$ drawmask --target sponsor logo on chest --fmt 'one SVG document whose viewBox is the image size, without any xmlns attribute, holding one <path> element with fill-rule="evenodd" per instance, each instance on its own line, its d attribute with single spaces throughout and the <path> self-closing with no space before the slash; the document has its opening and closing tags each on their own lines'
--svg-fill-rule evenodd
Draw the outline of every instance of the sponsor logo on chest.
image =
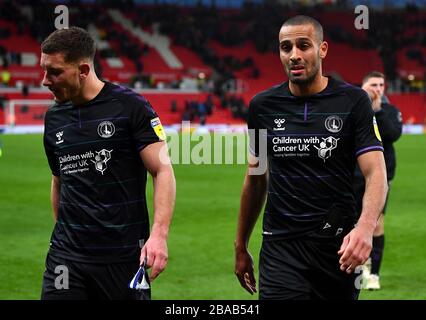
<svg viewBox="0 0 426 320">
<path fill-rule="evenodd" d="M 74 174 L 87 172 L 94 169 L 98 171 L 103 175 L 108 168 L 107 163 L 112 158 L 112 154 L 113 150 L 103 149 L 99 151 L 89 151 L 77 154 L 67 154 L 59 157 L 59 165 L 60 169 L 63 174 Z"/>
<path fill-rule="evenodd" d="M 57 138 L 56 143 L 57 145 L 62 143 L 64 142 L 63 138 L 63 134 L 64 132 L 62 131 L 60 131 L 56 133 L 56 140 Z"/>
<path fill-rule="evenodd" d="M 340 139 L 328 134 L 323 134 L 328 132 L 336 134 L 342 130 L 344 122 L 342 118 L 336 115 L 331 115 L 318 124 L 325 126 L 311 134 L 304 132 L 312 132 L 313 129 L 305 128 L 301 129 L 300 135 L 296 132 L 286 131 L 287 134 L 274 136 L 271 139 L 273 156 L 286 158 L 293 157 L 318 157 L 324 161 L 332 157 L 333 153 L 332 151 L 338 147 L 338 142 Z M 278 131 L 285 130 L 284 124 L 285 120 L 283 119 L 274 119 L 274 124 L 273 131 Z M 287 127 L 289 126 L 287 122 Z"/>
</svg>

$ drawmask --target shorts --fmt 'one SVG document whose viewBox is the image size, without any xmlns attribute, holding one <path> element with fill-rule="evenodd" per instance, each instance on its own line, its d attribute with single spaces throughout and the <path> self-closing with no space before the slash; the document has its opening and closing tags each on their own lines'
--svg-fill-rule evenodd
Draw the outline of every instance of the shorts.
<svg viewBox="0 0 426 320">
<path fill-rule="evenodd" d="M 144 290 L 135 290 L 128 287 L 130 282 L 139 268 L 139 261 L 129 263 L 101 264 L 83 263 L 65 259 L 55 256 L 48 253 L 46 260 L 46 269 L 43 276 L 41 300 L 87 300 L 91 299 L 98 300 L 150 300 L 151 294 L 150 289 Z"/>
<path fill-rule="evenodd" d="M 264 238 L 260 252 L 259 267 L 259 299 L 288 300 L 357 300 L 360 292 L 362 276 L 362 267 L 357 267 L 355 271 L 350 274 L 340 270 L 340 257 L 337 253 L 342 243 L 344 236 L 354 227 L 355 219 L 354 214 L 345 216 L 336 212 L 327 216 L 320 228 L 300 238 L 292 239 L 278 239 Z"/>
<path fill-rule="evenodd" d="M 335 243 L 297 239 L 291 240 L 281 240 L 263 241 L 259 261 L 259 299 L 278 300 L 357 300 L 362 276 L 360 268 L 350 274 L 340 270 L 339 257 L 337 253 L 342 243 Z"/>
<path fill-rule="evenodd" d="M 354 179 L 354 190 L 357 209 L 358 214 L 360 215 L 362 211 L 362 205 L 363 197 L 365 190 L 365 181 L 363 177 L 359 177 L 355 176 Z M 388 189 L 384 206 L 382 212 L 384 214 L 385 214 L 388 202 L 389 195 L 391 186 L 391 181 L 388 181 Z"/>
</svg>

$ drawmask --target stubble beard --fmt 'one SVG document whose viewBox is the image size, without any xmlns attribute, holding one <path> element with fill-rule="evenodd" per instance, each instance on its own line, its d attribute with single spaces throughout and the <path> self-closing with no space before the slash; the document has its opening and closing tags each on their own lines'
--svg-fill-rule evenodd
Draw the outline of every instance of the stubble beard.
<svg viewBox="0 0 426 320">
<path fill-rule="evenodd" d="M 288 72 L 287 73 L 290 82 L 297 85 L 308 85 L 312 83 L 315 79 L 318 73 L 320 68 L 319 67 L 321 63 L 321 60 L 318 53 L 317 60 L 317 62 L 313 68 L 312 73 L 305 78 L 300 78 L 292 75 L 291 72 L 290 66 L 287 67 Z"/>
</svg>

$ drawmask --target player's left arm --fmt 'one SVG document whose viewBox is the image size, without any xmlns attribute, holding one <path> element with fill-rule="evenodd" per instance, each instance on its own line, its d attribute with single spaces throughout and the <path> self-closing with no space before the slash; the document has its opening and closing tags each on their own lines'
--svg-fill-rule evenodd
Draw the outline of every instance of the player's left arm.
<svg viewBox="0 0 426 320">
<path fill-rule="evenodd" d="M 383 208 L 385 202 L 387 190 L 387 182 L 386 171 L 383 153 L 380 151 L 370 151 L 359 156 L 357 160 L 360 168 L 364 176 L 366 184 L 365 190 L 363 198 L 362 211 L 359 219 L 354 229 L 344 237 L 341 247 L 338 253 L 341 257 L 339 262 L 341 270 L 350 273 L 354 271 L 356 267 L 364 263 L 369 257 L 372 246 L 372 241 L 373 233 L 377 223 L 377 220 Z"/>
<path fill-rule="evenodd" d="M 150 144 L 140 151 L 140 156 L 146 168 L 153 178 L 154 194 L 154 219 L 150 235 L 141 251 L 141 255 L 140 259 L 141 265 L 146 256 L 147 259 L 147 267 L 153 267 L 149 278 L 153 280 L 165 269 L 168 258 L 167 240 L 175 202 L 176 184 L 173 170 L 170 159 L 167 152 L 167 146 L 166 142 L 162 141 Z"/>
</svg>

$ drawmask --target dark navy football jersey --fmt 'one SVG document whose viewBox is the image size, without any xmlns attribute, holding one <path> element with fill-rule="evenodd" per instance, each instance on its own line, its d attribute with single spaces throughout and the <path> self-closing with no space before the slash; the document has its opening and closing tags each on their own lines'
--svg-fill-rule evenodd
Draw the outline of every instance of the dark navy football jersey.
<svg viewBox="0 0 426 320">
<path fill-rule="evenodd" d="M 253 98 L 250 104 L 248 122 L 248 129 L 266 129 L 259 136 L 267 136 L 268 181 L 267 198 L 263 221 L 263 233 L 265 237 L 277 237 L 288 238 L 301 236 L 319 228 L 328 212 L 337 211 L 346 216 L 356 216 L 353 188 L 353 174 L 357 156 L 373 150 L 383 150 L 370 101 L 367 94 L 361 89 L 339 81 L 329 78 L 327 87 L 320 93 L 307 97 L 297 97 L 291 94 L 287 82 L 260 93 Z M 253 154 L 258 155 L 260 140 L 253 138 L 249 143 Z"/>
<path fill-rule="evenodd" d="M 81 105 L 74 105 L 69 102 L 52 106 L 46 114 L 45 121 L 44 144 L 47 157 L 53 175 L 60 177 L 60 201 L 57 221 L 51 239 L 50 250 L 51 254 L 77 261 L 107 263 L 130 261 L 137 261 L 140 255 L 139 240 L 147 238 L 149 233 L 149 220 L 145 194 L 147 172 L 140 157 L 139 153 L 145 146 L 165 139 L 159 118 L 146 99 L 129 89 L 106 82 L 99 94 L 92 100 Z"/>
</svg>

